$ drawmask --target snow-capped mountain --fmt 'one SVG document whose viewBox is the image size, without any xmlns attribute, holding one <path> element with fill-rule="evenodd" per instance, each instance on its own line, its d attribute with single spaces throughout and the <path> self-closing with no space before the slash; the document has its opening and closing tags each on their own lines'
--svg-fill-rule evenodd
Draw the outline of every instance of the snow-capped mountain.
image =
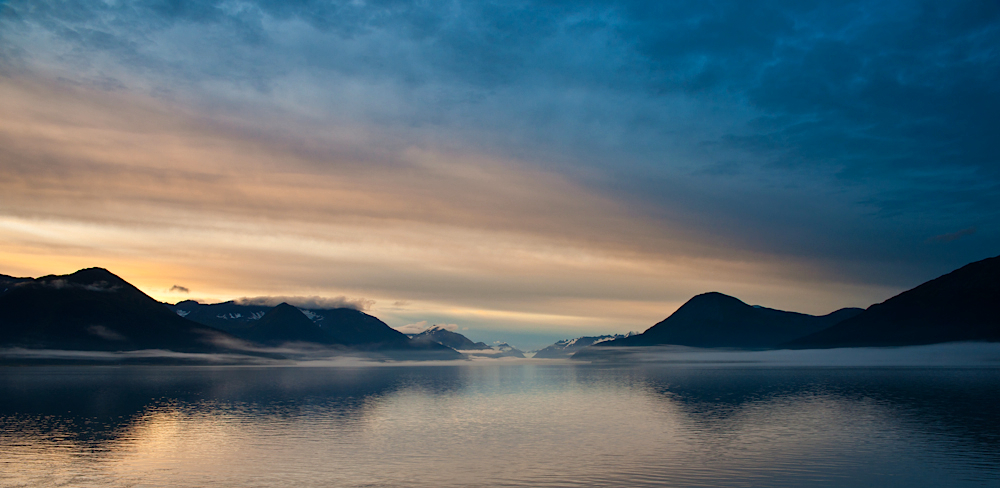
<svg viewBox="0 0 1000 488">
<path fill-rule="evenodd" d="M 637 334 L 635 331 L 623 334 L 578 337 L 578 338 L 559 341 L 538 351 L 533 357 L 536 358 L 547 358 L 551 359 L 558 358 L 567 358 L 576 352 L 586 347 L 603 342 L 629 337 Z"/>
<path fill-rule="evenodd" d="M 420 343 L 428 343 L 433 342 L 452 348 L 469 356 L 486 357 L 511 357 L 524 358 L 523 352 L 506 343 L 500 343 L 492 347 L 482 342 L 473 342 L 462 334 L 448 330 L 438 325 L 435 325 L 417 334 L 410 335 L 413 341 Z"/>
<path fill-rule="evenodd" d="M 518 349 L 504 342 L 505 343 L 499 343 L 492 347 L 498 352 L 497 357 L 510 357 L 525 358 L 524 353 Z"/>
<path fill-rule="evenodd" d="M 303 309 L 286 304 L 276 307 L 261 305 L 246 305 L 231 301 L 214 304 L 201 304 L 189 299 L 167 307 L 186 319 L 216 328 L 246 339 L 261 343 L 270 344 L 293 341 L 345 346 L 364 349 L 410 349 L 421 346 L 414 344 L 403 334 L 393 329 L 375 317 L 350 308 L 318 309 Z M 439 346 L 434 345 L 434 351 L 439 350 Z"/>
</svg>

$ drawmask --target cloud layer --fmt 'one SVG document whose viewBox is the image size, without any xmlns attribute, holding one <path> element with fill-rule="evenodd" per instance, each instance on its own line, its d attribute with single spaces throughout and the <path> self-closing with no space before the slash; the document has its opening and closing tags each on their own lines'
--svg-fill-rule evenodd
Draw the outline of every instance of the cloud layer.
<svg viewBox="0 0 1000 488">
<path fill-rule="evenodd" d="M 314 296 L 310 297 L 294 296 L 262 296 L 260 297 L 249 297 L 239 298 L 234 301 L 241 305 L 249 305 L 273 307 L 282 303 L 287 303 L 296 307 L 306 309 L 325 309 L 348 308 L 360 311 L 366 311 L 374 304 L 373 300 L 361 298 L 348 298 L 343 296 L 335 297 L 324 297 Z"/>
</svg>

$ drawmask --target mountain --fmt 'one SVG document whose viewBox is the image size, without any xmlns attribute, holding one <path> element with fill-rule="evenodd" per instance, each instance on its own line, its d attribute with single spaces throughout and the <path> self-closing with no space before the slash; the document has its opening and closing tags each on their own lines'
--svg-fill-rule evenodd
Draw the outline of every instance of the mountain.
<svg viewBox="0 0 1000 488">
<path fill-rule="evenodd" d="M 392 328 L 377 318 L 357 310 L 346 308 L 339 308 L 335 309 L 319 310 L 311 311 L 323 317 L 321 324 L 324 330 L 333 338 L 336 343 L 354 347 L 371 346 L 378 348 L 391 348 L 408 349 L 415 346 L 411 340 L 404 334 Z"/>
<path fill-rule="evenodd" d="M 525 358 L 523 352 L 506 343 L 499 343 L 494 348 L 482 342 L 473 342 L 462 334 L 450 331 L 436 325 L 419 333 L 411 336 L 413 341 L 420 344 L 441 344 L 470 356 L 481 357 L 508 357 Z"/>
<path fill-rule="evenodd" d="M 533 358 L 543 358 L 548 359 L 567 358 L 585 347 L 599 343 L 632 336 L 636 333 L 631 332 L 625 335 L 619 334 L 613 335 L 591 336 L 559 341 L 536 352 Z"/>
<path fill-rule="evenodd" d="M 823 316 L 816 316 L 749 305 L 733 297 L 715 292 L 710 292 L 693 297 L 670 316 L 639 335 L 598 343 L 597 347 L 671 345 L 707 348 L 767 349 L 819 331 L 861 313 L 861 309 L 845 308 Z"/>
<path fill-rule="evenodd" d="M 338 346 L 365 351 L 396 351 L 408 357 L 424 356 L 431 359 L 455 359 L 463 357 L 451 349 L 434 342 L 416 342 L 392 328 L 377 318 L 357 310 L 346 308 L 324 309 L 300 309 L 285 303 L 272 308 L 262 305 L 246 305 L 231 301 L 215 304 L 201 304 L 189 299 L 167 307 L 178 315 L 197 322 L 214 327 L 245 339 L 275 345 L 284 342 L 308 342 L 330 346 Z"/>
<path fill-rule="evenodd" d="M 225 332 L 182 318 L 119 277 L 102 268 L 89 268 L 64 276 L 51 275 L 35 279 L 26 278 L 7 280 L 4 291 L 0 296 L 0 346 L 13 347 L 82 350 L 117 351 L 148 349 L 166 349 L 185 352 L 217 352 L 239 341 Z"/>
<path fill-rule="evenodd" d="M 413 341 L 419 343 L 438 343 L 459 351 L 482 351 L 491 350 L 491 347 L 482 342 L 473 342 L 461 334 L 447 330 L 437 325 L 436 325 L 412 336 Z"/>
<path fill-rule="evenodd" d="M 17 284 L 34 280 L 31 278 L 21 278 L 0 274 L 0 294 L 4 293 L 11 287 Z"/>
<path fill-rule="evenodd" d="M 524 352 L 506 343 L 500 343 L 490 349 L 493 349 L 498 352 L 495 357 L 507 357 L 524 358 Z"/>
<path fill-rule="evenodd" d="M 286 303 L 281 303 L 267 312 L 249 327 L 243 331 L 242 337 L 261 344 L 270 345 L 277 345 L 292 342 L 306 342 L 324 344 L 334 344 L 333 338 L 312 321 L 300 310 Z"/>
<path fill-rule="evenodd" d="M 231 333 L 238 336 L 266 314 L 273 307 L 261 305 L 244 305 L 231 301 L 221 303 L 204 305 L 192 300 L 179 301 L 176 305 L 164 304 L 169 308 L 184 318 Z"/>
<path fill-rule="evenodd" d="M 105 269 L 89 268 L 64 276 L 47 276 L 35 279 L 0 276 L 0 348 L 46 349 L 84 351 L 132 351 L 153 349 L 189 353 L 228 353 L 227 360 L 240 362 L 245 357 L 281 359 L 306 357 L 297 352 L 281 353 L 257 348 L 254 344 L 275 345 L 290 342 L 309 342 L 363 351 L 378 351 L 377 357 L 393 359 L 458 359 L 464 356 L 439 344 L 416 344 L 376 318 L 352 309 L 321 310 L 322 316 L 284 304 L 251 312 L 247 321 L 241 316 L 225 321 L 214 313 L 215 322 L 227 324 L 234 334 L 191 320 L 184 316 L 208 316 L 197 302 L 182 302 L 172 309 L 148 296 L 124 280 Z M 217 357 L 203 360 L 223 360 Z"/>
<path fill-rule="evenodd" d="M 972 263 L 870 307 L 860 314 L 826 329 L 786 343 L 787 347 L 814 348 L 915 345 L 957 341 L 1000 341 L 1000 256 Z"/>
</svg>

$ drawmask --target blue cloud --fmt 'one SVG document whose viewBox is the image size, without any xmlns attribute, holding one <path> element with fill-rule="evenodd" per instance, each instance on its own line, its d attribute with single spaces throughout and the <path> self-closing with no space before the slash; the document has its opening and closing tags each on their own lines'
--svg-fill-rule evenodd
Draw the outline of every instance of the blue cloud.
<svg viewBox="0 0 1000 488">
<path fill-rule="evenodd" d="M 1000 150 L 995 143 L 1000 109 L 1000 5 L 993 1 L 911 2 L 710 1 L 668 2 L 539 1 L 497 2 L 391 1 L 343 2 L 291 1 L 8 2 L 2 12 L 0 68 L 4 74 L 61 67 L 65 77 L 111 89 L 170 93 L 214 107 L 255 103 L 283 105 L 290 97 L 342 121 L 380 126 L 401 145 L 454 144 L 541 164 L 608 193 L 669 226 L 680 222 L 709 238 L 751 251 L 815 257 L 856 277 L 875 270 L 894 281 L 911 281 L 996 252 L 1000 211 Z M 978 239 L 964 239 L 945 255 L 927 239 L 975 226 Z M 903 263 L 889 273 L 883 263 Z"/>
</svg>

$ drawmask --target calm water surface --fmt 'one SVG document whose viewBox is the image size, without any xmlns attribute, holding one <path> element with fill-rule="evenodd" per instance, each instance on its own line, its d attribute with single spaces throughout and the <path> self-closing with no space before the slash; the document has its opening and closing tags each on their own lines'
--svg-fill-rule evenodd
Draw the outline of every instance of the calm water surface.
<svg viewBox="0 0 1000 488">
<path fill-rule="evenodd" d="M 41 367 L 0 369 L 0 486 L 147 487 L 172 486 L 188 487 L 567 486 L 929 486 L 1000 486 L 1000 369 L 841 368 L 685 366 L 618 367 L 529 362 L 519 363 L 347 368 Z"/>
</svg>

